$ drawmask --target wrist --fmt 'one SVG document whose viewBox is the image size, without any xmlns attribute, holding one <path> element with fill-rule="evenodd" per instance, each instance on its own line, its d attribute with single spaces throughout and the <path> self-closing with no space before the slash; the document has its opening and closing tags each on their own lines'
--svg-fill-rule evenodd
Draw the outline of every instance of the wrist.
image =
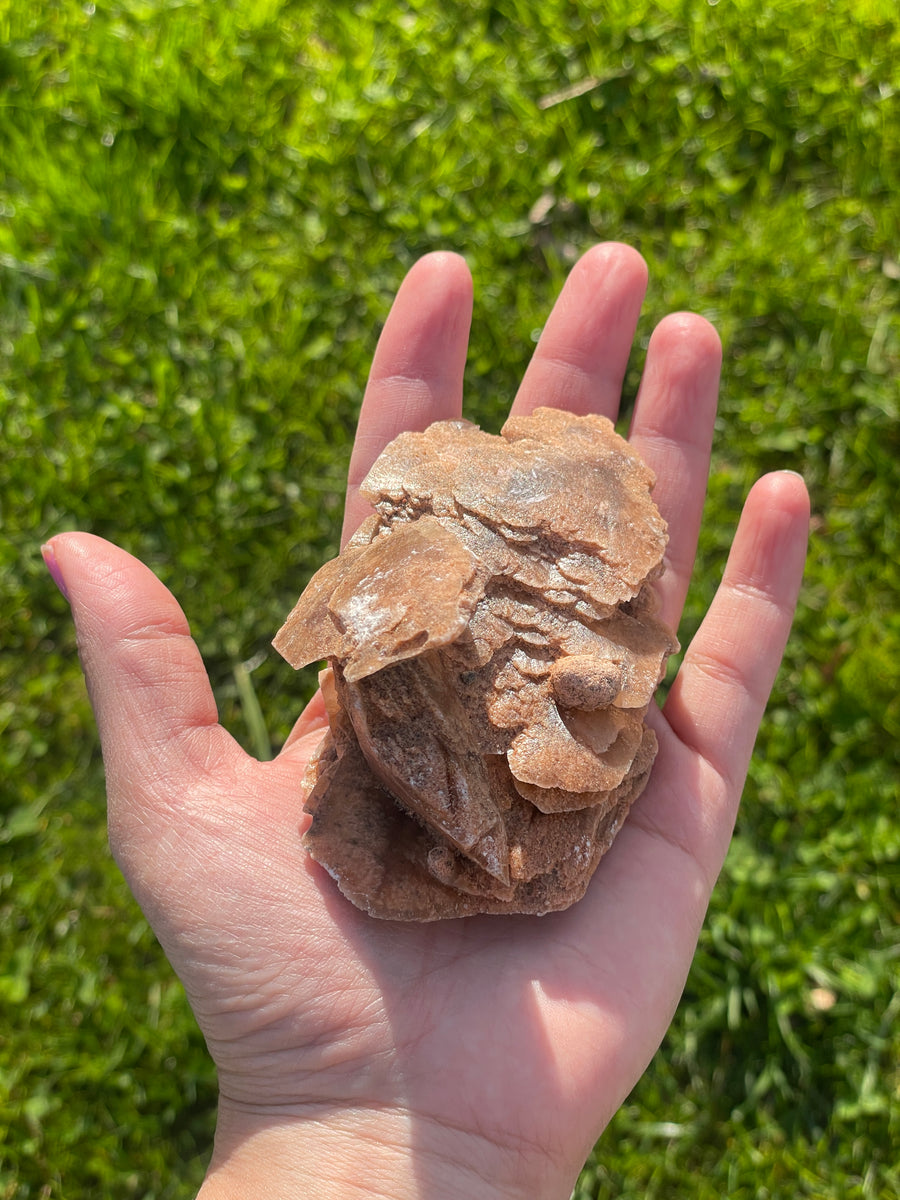
<svg viewBox="0 0 900 1200">
<path fill-rule="evenodd" d="M 333 1109 L 312 1115 L 251 1113 L 222 1102 L 219 1107 L 214 1153 L 197 1200 L 363 1200 L 459 1200 L 517 1200 L 535 1196 L 534 1177 L 520 1188 L 511 1180 L 522 1168 L 516 1165 L 502 1183 L 487 1173 L 487 1163 L 497 1154 L 497 1147 L 486 1148 L 482 1161 L 472 1151 L 468 1134 L 436 1128 L 400 1109 Z"/>
<path fill-rule="evenodd" d="M 412 1188 L 410 1157 L 404 1146 L 404 1120 L 400 1114 L 344 1112 L 305 1116 L 249 1113 L 220 1103 L 213 1155 L 198 1200 L 350 1200 L 364 1197 L 405 1199 L 417 1195 Z"/>
</svg>

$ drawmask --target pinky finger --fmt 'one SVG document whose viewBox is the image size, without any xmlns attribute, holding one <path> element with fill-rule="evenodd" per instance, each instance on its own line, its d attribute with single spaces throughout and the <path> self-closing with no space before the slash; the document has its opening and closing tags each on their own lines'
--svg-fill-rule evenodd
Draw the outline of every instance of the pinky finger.
<svg viewBox="0 0 900 1200">
<path fill-rule="evenodd" d="M 747 498 L 720 588 L 684 659 L 665 706 L 664 715 L 676 737 L 704 758 L 722 779 L 731 802 L 737 805 L 760 722 L 786 646 L 801 583 L 808 536 L 809 500 L 802 478 L 790 472 L 778 472 L 759 479 Z"/>
</svg>

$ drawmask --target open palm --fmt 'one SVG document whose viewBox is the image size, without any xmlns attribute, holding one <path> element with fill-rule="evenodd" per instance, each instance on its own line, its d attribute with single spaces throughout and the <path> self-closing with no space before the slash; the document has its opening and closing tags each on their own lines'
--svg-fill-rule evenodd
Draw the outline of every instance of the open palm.
<svg viewBox="0 0 900 1200">
<path fill-rule="evenodd" d="M 650 710 L 661 748 L 649 784 L 579 905 L 545 917 L 477 917 L 418 926 L 376 921 L 353 908 L 300 847 L 300 779 L 325 726 L 321 698 L 315 697 L 274 762 L 256 762 L 220 727 L 209 682 L 181 610 L 153 573 L 122 551 L 88 534 L 59 535 L 48 551 L 72 603 L 84 667 L 104 746 L 112 850 L 186 989 L 219 1071 L 220 1109 L 217 1146 L 203 1196 L 567 1196 L 590 1148 L 659 1045 L 681 993 L 709 897 L 725 854 L 755 734 L 785 643 L 802 571 L 808 516 L 806 491 L 798 477 L 780 472 L 758 482 L 748 498 L 720 589 L 660 711 Z M 420 260 L 403 283 L 378 345 L 352 457 L 345 534 L 367 514 L 357 486 L 384 445 L 399 432 L 460 414 L 472 284 L 461 258 L 437 253 Z M 651 338 L 630 439 L 658 476 L 655 498 L 671 529 L 666 573 L 660 584 L 663 618 L 677 627 L 690 576 L 704 497 L 720 365 L 719 338 L 700 317 L 680 313 L 663 320 Z M 628 247 L 606 243 L 578 261 L 552 312 L 514 403 L 519 413 L 544 405 L 614 417 L 647 278 L 643 260 Z"/>
</svg>

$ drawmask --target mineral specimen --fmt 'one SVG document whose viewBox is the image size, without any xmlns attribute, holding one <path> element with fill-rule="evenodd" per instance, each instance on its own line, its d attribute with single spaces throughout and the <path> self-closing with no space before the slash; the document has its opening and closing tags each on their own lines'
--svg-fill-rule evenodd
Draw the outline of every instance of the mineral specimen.
<svg viewBox="0 0 900 1200">
<path fill-rule="evenodd" d="M 667 529 L 650 495 L 655 477 L 606 419 L 543 408 L 526 417 L 511 417 L 496 437 L 463 420 L 437 422 L 422 433 L 403 433 L 383 451 L 364 482 L 361 493 L 376 509 L 339 555 L 315 574 L 273 643 L 294 668 L 328 658 L 321 679 L 331 726 L 307 773 L 305 809 L 313 816 L 305 845 L 352 902 L 376 917 L 423 921 L 482 913 L 546 913 L 576 902 L 648 779 L 657 748 L 644 717 L 677 639 L 656 615 L 652 581 L 662 573 Z"/>
</svg>

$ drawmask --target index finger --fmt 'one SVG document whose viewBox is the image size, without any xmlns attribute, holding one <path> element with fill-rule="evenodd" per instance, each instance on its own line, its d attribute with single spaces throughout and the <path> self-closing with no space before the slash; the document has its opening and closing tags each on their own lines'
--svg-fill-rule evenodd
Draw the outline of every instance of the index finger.
<svg viewBox="0 0 900 1200">
<path fill-rule="evenodd" d="M 433 421 L 458 417 L 461 413 L 464 372 L 472 310 L 472 279 L 465 261 L 455 253 L 435 252 L 420 259 L 407 274 L 396 296 L 379 339 L 361 409 L 350 463 L 342 542 L 347 540 L 371 510 L 359 494 L 359 487 L 378 455 L 392 439 L 405 430 L 423 431 Z"/>
</svg>

